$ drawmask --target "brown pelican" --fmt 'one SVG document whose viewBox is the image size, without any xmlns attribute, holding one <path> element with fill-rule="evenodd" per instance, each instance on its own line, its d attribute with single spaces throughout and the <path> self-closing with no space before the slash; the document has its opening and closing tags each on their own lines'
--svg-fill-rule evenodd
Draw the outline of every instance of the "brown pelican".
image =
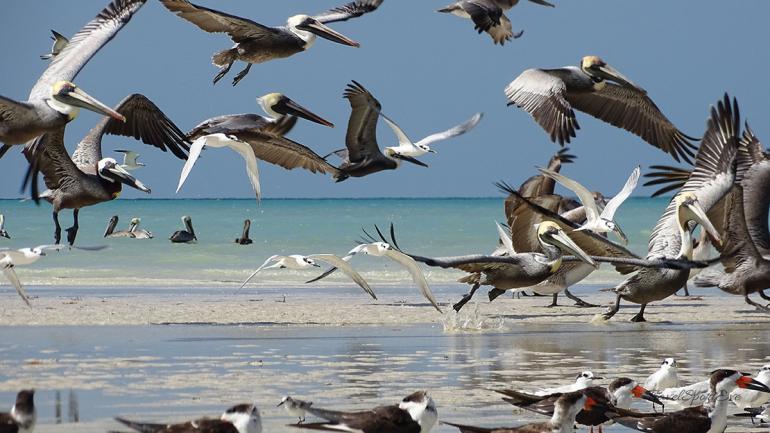
<svg viewBox="0 0 770 433">
<path fill-rule="evenodd" d="M 0 141 L 8 145 L 23 144 L 47 132 L 55 132 L 77 116 L 80 107 L 124 121 L 123 116 L 84 92 L 71 82 L 82 68 L 103 45 L 110 41 L 131 18 L 136 11 L 143 6 L 146 0 L 113 0 L 109 5 L 72 37 L 69 44 L 56 56 L 31 90 L 27 101 L 21 102 L 0 96 Z"/>
<path fill-rule="evenodd" d="M 437 11 L 439 12 L 450 13 L 458 17 L 471 19 L 474 24 L 474 28 L 478 33 L 487 32 L 492 38 L 495 44 L 503 45 L 506 41 L 520 37 L 524 33 L 521 31 L 513 34 L 511 21 L 504 15 L 504 11 L 509 10 L 518 4 L 520 0 L 459 0 Z M 530 0 L 531 2 L 550 7 L 556 6 L 544 0 Z"/>
<path fill-rule="evenodd" d="M 194 231 L 191 220 L 191 217 L 187 216 L 183 216 L 181 219 L 186 230 L 178 230 L 173 233 L 169 238 L 172 243 L 193 243 L 197 242 L 197 238 Z"/>
<path fill-rule="evenodd" d="M 108 238 L 135 238 L 132 232 L 133 224 L 129 224 L 129 228 L 126 230 L 120 230 L 116 231 L 115 229 L 119 221 L 118 215 L 113 215 L 110 219 L 107 227 L 104 233 L 103 237 Z"/>
<path fill-rule="evenodd" d="M 340 173 L 333 175 L 338 182 L 344 180 L 348 177 L 361 177 L 384 170 L 392 170 L 398 168 L 401 161 L 407 161 L 422 166 L 428 166 L 413 157 L 396 153 L 390 148 L 386 148 L 384 154 L 379 148 L 376 138 L 376 127 L 380 115 L 381 105 L 377 99 L 358 82 L 352 80 L 352 84 L 348 84 L 343 96 L 348 100 L 351 106 L 351 113 L 348 123 L 346 138 L 346 148 L 333 152 L 344 160 L 338 168 Z"/>
<path fill-rule="evenodd" d="M 138 228 L 141 223 L 141 219 L 135 216 L 130 222 L 129 229 L 135 239 L 151 239 L 155 237 L 150 231 Z"/>
<path fill-rule="evenodd" d="M 717 108 L 712 107 L 706 133 L 696 156 L 694 171 L 678 194 L 674 196 L 653 230 L 648 245 L 647 259 L 692 259 L 692 244 L 691 231 L 697 223 L 710 234 L 717 244 L 721 243 L 721 238 L 706 214 L 731 188 L 735 179 L 734 162 L 738 144 L 739 116 L 737 102 L 731 103 L 726 94 L 723 101 L 719 101 Z M 637 322 L 645 321 L 643 316 L 646 305 L 651 302 L 665 299 L 683 287 L 689 275 L 689 271 L 681 269 L 662 269 L 646 268 L 639 271 L 611 290 L 617 294 L 615 305 L 604 314 L 604 319 L 609 319 L 619 310 L 621 299 L 641 304 L 640 312 L 630 320 Z"/>
<path fill-rule="evenodd" d="M 301 429 L 369 433 L 430 433 L 438 419 L 437 409 L 433 400 L 425 391 L 418 391 L 405 397 L 396 405 L 380 406 L 367 410 L 356 412 L 346 412 L 322 409 L 311 405 L 304 410 L 309 413 L 326 421 L 320 422 L 289 425 Z"/>
<path fill-rule="evenodd" d="M 235 61 L 247 62 L 246 68 L 234 77 L 233 86 L 246 76 L 253 64 L 261 63 L 275 59 L 285 58 L 308 49 L 314 44 L 317 36 L 345 45 L 359 47 L 358 43 L 331 29 L 326 24 L 350 19 L 376 10 L 383 0 L 358 0 L 314 16 L 296 15 L 289 18 L 285 27 L 268 27 L 250 20 L 193 4 L 185 0 L 160 0 L 167 9 L 209 33 L 227 33 L 235 44 L 232 48 L 218 52 L 212 58 L 212 63 L 221 69 L 214 79 L 214 83 L 218 82 L 230 69 Z"/>
<path fill-rule="evenodd" d="M 148 193 L 149 189 L 125 170 L 112 158 L 103 158 L 101 142 L 105 134 L 134 137 L 165 152 L 169 150 L 180 159 L 185 159 L 188 145 L 183 134 L 154 103 L 141 94 L 134 94 L 125 98 L 115 109 L 125 117 L 126 122 L 118 122 L 110 118 L 104 118 L 81 140 L 70 159 L 64 144 L 64 126 L 42 136 L 25 148 L 25 155 L 31 164 L 26 179 L 31 182 L 33 199 L 44 198 L 53 205 L 53 216 L 55 224 L 55 243 L 59 244 L 61 231 L 57 215 L 61 209 L 73 209 L 74 225 L 67 230 L 69 243 L 73 245 L 78 229 L 78 213 L 81 208 L 112 200 L 118 197 L 124 184 Z M 48 191 L 38 195 L 36 177 L 41 171 Z"/>
<path fill-rule="evenodd" d="M 586 223 L 580 226 L 577 230 L 590 230 L 596 233 L 603 234 L 610 232 L 615 232 L 618 237 L 626 244 L 628 244 L 628 239 L 618 224 L 614 221 L 614 215 L 621 205 L 631 194 L 636 187 L 640 174 L 640 168 L 638 165 L 629 177 L 621 190 L 600 210 L 594 198 L 594 195 L 584 186 L 576 181 L 558 173 L 549 171 L 546 169 L 540 169 L 541 173 L 548 177 L 553 179 L 572 191 L 577 195 L 586 211 Z"/>
<path fill-rule="evenodd" d="M 144 163 L 139 163 L 137 160 L 140 155 L 139 153 L 129 150 L 116 150 L 114 151 L 123 154 L 123 162 L 121 165 L 122 168 L 128 171 L 132 171 L 146 166 Z"/>
<path fill-rule="evenodd" d="M 255 404 L 239 404 L 226 410 L 219 419 L 203 418 L 176 424 L 157 424 L 133 421 L 118 417 L 114 420 L 140 433 L 262 433 L 262 425 L 260 412 Z"/>
<path fill-rule="evenodd" d="M 444 424 L 459 428 L 461 433 L 544 433 L 565 432 L 574 431 L 574 426 L 576 417 L 581 411 L 586 412 L 590 412 L 594 411 L 602 414 L 606 412 L 607 408 L 599 404 L 592 398 L 579 391 L 560 394 L 554 401 L 553 415 L 549 421 L 538 423 L 527 424 L 515 427 L 506 427 L 484 428 L 441 421 Z"/>
<path fill-rule="evenodd" d="M 234 242 L 240 245 L 249 245 L 253 243 L 252 239 L 249 238 L 249 233 L 251 222 L 250 218 L 244 221 L 243 229 L 241 237 L 237 238 Z"/>
<path fill-rule="evenodd" d="M 727 409 L 730 404 L 727 395 L 737 388 L 749 389 L 770 394 L 770 388 L 746 375 L 737 371 L 724 369 L 719 369 L 711 373 L 709 384 L 710 391 L 706 404 L 656 416 L 643 418 L 632 416 L 625 416 L 614 418 L 614 421 L 632 429 L 652 433 L 671 433 L 690 432 L 719 433 L 724 432 L 727 426 Z"/>
<path fill-rule="evenodd" d="M 550 136 L 551 140 L 562 145 L 569 142 L 579 128 L 573 109 L 577 109 L 630 132 L 668 153 L 677 161 L 681 158 L 688 160 L 696 147 L 690 141 L 695 139 L 684 134 L 671 123 L 647 95 L 646 91 L 632 82 L 597 56 L 584 56 L 580 67 L 568 66 L 556 69 L 527 69 L 504 89 L 510 104 L 526 110 Z"/>
<path fill-rule="evenodd" d="M 0 214 L 0 237 L 4 237 L 8 239 L 10 239 L 10 237 L 6 229 L 5 228 L 5 218 L 3 214 Z"/>
<path fill-rule="evenodd" d="M 40 56 L 41 60 L 49 60 L 60 54 L 69 42 L 68 38 L 67 38 L 56 31 L 55 30 L 51 30 L 52 35 L 51 38 L 54 42 L 51 49 L 51 52 Z"/>
<path fill-rule="evenodd" d="M 252 114 L 240 114 L 219 116 L 203 121 L 186 135 L 192 143 L 189 156 L 180 176 L 177 192 L 185 182 L 204 147 L 228 147 L 238 153 L 244 158 L 249 179 L 258 199 L 262 197 L 257 162 L 258 158 L 289 170 L 302 168 L 311 172 L 331 173 L 337 175 L 339 171 L 307 147 L 284 137 L 293 127 L 299 117 L 330 127 L 334 125 L 298 104 L 286 96 L 279 93 L 270 93 L 256 100 L 269 117 Z"/>
<path fill-rule="evenodd" d="M 441 141 L 464 134 L 474 128 L 482 118 L 483 113 L 477 113 L 468 120 L 445 131 L 432 134 L 414 143 L 396 123 L 381 113 L 382 118 L 390 127 L 398 139 L 398 146 L 390 147 L 385 147 L 385 152 L 413 157 L 418 157 L 430 153 L 438 153 L 430 147 L 430 144 Z"/>
</svg>

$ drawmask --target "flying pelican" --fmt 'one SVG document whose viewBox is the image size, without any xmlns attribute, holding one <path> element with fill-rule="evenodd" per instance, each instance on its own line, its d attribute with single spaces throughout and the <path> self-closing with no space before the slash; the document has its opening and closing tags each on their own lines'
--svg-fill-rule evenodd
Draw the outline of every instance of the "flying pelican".
<svg viewBox="0 0 770 433">
<path fill-rule="evenodd" d="M 55 132 L 77 116 L 80 108 L 86 109 L 109 116 L 120 121 L 125 121 L 123 115 L 113 110 L 86 93 L 71 82 L 82 68 L 103 45 L 110 41 L 144 4 L 147 0 L 114 0 L 70 39 L 70 43 L 52 61 L 32 89 L 27 101 L 21 102 L 0 96 L 0 141 L 7 145 L 24 144 L 47 132 Z"/>
<path fill-rule="evenodd" d="M 461 135 L 473 129 L 481 119 L 483 115 L 482 113 L 477 113 L 465 122 L 445 131 L 432 134 L 415 143 L 410 139 L 396 123 L 381 113 L 381 116 L 394 132 L 398 139 L 398 146 L 394 147 L 386 147 L 384 152 L 413 157 L 418 157 L 429 153 L 437 153 L 430 146 L 430 144 Z"/>
<path fill-rule="evenodd" d="M 592 398 L 579 391 L 561 394 L 554 402 L 554 407 L 553 414 L 550 420 L 546 422 L 527 424 L 516 427 L 506 427 L 484 428 L 441 421 L 444 424 L 459 428 L 461 433 L 542 433 L 565 432 L 574 431 L 575 420 L 580 411 L 604 413 L 607 408 L 599 404 Z"/>
<path fill-rule="evenodd" d="M 647 258 L 692 259 L 692 242 L 691 231 L 699 223 L 719 245 L 722 239 L 706 214 L 731 188 L 735 179 L 734 162 L 738 146 L 739 115 L 737 101 L 731 102 L 726 94 L 724 100 L 719 102 L 717 108 L 712 107 L 706 133 L 696 156 L 693 173 L 679 192 L 672 199 L 654 228 L 649 241 Z M 636 322 L 645 321 L 643 314 L 647 303 L 664 299 L 673 294 L 685 285 L 690 271 L 682 269 L 655 269 L 647 268 L 639 271 L 612 289 L 616 294 L 616 303 L 602 316 L 607 320 L 619 311 L 621 299 L 641 304 L 640 312 L 630 320 Z"/>
<path fill-rule="evenodd" d="M 128 150 L 115 150 L 115 152 L 121 153 L 124 155 L 123 162 L 121 166 L 124 170 L 131 171 L 147 166 L 143 163 L 136 162 L 140 154 L 136 152 Z"/>
<path fill-rule="evenodd" d="M 495 44 L 503 45 L 507 41 L 518 38 L 523 35 L 523 31 L 513 33 L 511 22 L 504 13 L 518 4 L 520 0 L 459 0 L 443 8 L 438 10 L 438 12 L 449 13 L 462 18 L 467 18 L 472 20 L 474 24 L 474 28 L 478 33 L 487 32 L 492 38 Z M 555 7 L 555 5 L 543 0 L 530 0 L 531 2 L 550 7 Z"/>
<path fill-rule="evenodd" d="M 193 4 L 185 0 L 160 0 L 167 9 L 209 33 L 227 33 L 235 44 L 232 48 L 218 52 L 212 58 L 212 63 L 221 69 L 213 80 L 215 84 L 227 74 L 235 61 L 247 62 L 246 68 L 236 75 L 233 81 L 233 87 L 247 75 L 252 65 L 276 59 L 288 57 L 308 49 L 314 44 L 317 36 L 348 46 L 359 47 L 359 43 L 348 38 L 325 25 L 333 22 L 344 21 L 376 10 L 383 0 L 358 0 L 330 10 L 315 16 L 297 15 L 288 18 L 286 26 L 278 27 L 268 27 L 250 20 Z"/>
<path fill-rule="evenodd" d="M 569 142 L 579 128 L 573 109 L 577 109 L 630 132 L 640 137 L 645 141 L 671 154 L 678 162 L 680 157 L 687 161 L 697 148 L 689 141 L 696 139 L 683 134 L 668 120 L 647 95 L 646 91 L 632 82 L 597 56 L 584 56 L 580 67 L 568 66 L 556 69 L 527 69 L 504 89 L 510 104 L 526 110 L 550 136 L 551 140 L 562 145 Z"/>
<path fill-rule="evenodd" d="M 133 217 L 130 223 L 129 229 L 135 239 L 151 239 L 155 237 L 150 231 L 138 228 L 141 223 L 141 219 L 137 217 Z"/>
<path fill-rule="evenodd" d="M 596 233 L 602 234 L 610 232 L 615 232 L 618 237 L 626 244 L 628 244 L 628 238 L 614 219 L 614 215 L 621 205 L 631 194 L 636 187 L 640 176 L 640 167 L 637 166 L 632 172 L 623 187 L 606 205 L 603 210 L 600 210 L 595 201 L 592 193 L 582 185 L 576 181 L 558 173 L 550 171 L 546 169 L 539 169 L 542 174 L 555 180 L 576 194 L 585 208 L 587 221 L 576 230 L 590 230 Z"/>
<path fill-rule="evenodd" d="M 0 214 L 0 237 L 4 237 L 8 239 L 10 239 L 10 237 L 6 229 L 5 228 L 5 218 L 3 214 Z"/>
<path fill-rule="evenodd" d="M 262 423 L 260 413 L 256 405 L 247 403 L 233 406 L 227 409 L 218 419 L 202 418 L 178 424 L 158 424 L 132 421 L 117 416 L 115 420 L 140 433 L 262 433 Z"/>
<path fill-rule="evenodd" d="M 352 81 L 347 87 L 343 95 L 349 102 L 351 106 L 351 113 L 348 123 L 346 138 L 346 149 L 331 152 L 344 160 L 339 167 L 339 173 L 333 175 L 338 182 L 350 177 L 361 177 L 384 170 L 392 170 L 398 168 L 401 161 L 407 161 L 424 167 L 428 165 L 408 155 L 403 155 L 393 152 L 392 148 L 386 148 L 384 154 L 379 148 L 376 138 L 376 129 L 381 109 L 381 104 L 372 94 L 356 81 Z"/>
<path fill-rule="evenodd" d="M 226 115 L 212 118 L 202 122 L 186 135 L 192 143 L 189 156 L 181 173 L 177 191 L 182 187 L 204 147 L 228 147 L 241 155 L 246 162 L 247 173 L 258 200 L 262 197 L 257 162 L 258 159 L 289 169 L 302 168 L 313 173 L 331 173 L 338 176 L 339 171 L 310 149 L 283 136 L 293 128 L 298 116 L 325 126 L 333 127 L 334 125 L 303 107 L 284 95 L 277 93 L 270 93 L 256 100 L 269 117 L 250 114 Z"/>
<path fill-rule="evenodd" d="M 115 229 L 119 221 L 118 215 L 113 215 L 110 219 L 107 227 L 104 233 L 103 237 L 108 238 L 135 238 L 132 232 L 133 226 L 133 221 L 129 226 L 128 230 L 122 230 L 116 231 Z"/>
<path fill-rule="evenodd" d="M 60 54 L 69 42 L 68 38 L 67 38 L 56 31 L 55 30 L 51 30 L 52 35 L 51 38 L 54 42 L 51 49 L 51 52 L 40 56 L 41 60 L 49 60 Z"/>
<path fill-rule="evenodd" d="M 324 420 L 323 422 L 296 424 L 288 425 L 296 428 L 312 430 L 337 431 L 369 433 L 430 433 L 438 419 L 437 409 L 433 400 L 425 391 L 417 391 L 403 398 L 398 405 L 379 406 L 371 409 L 357 412 L 345 412 L 318 408 L 314 406 L 308 406 L 305 411 Z"/>
<path fill-rule="evenodd" d="M 110 118 L 104 118 L 81 140 L 70 159 L 64 144 L 64 126 L 44 135 L 25 148 L 25 155 L 31 164 L 26 177 L 32 187 L 32 199 L 44 198 L 52 204 L 55 227 L 55 244 L 60 242 L 61 230 L 57 216 L 61 209 L 73 209 L 74 225 L 67 230 L 69 243 L 73 245 L 78 229 L 78 215 L 81 208 L 112 200 L 118 197 L 124 184 L 149 194 L 149 189 L 120 166 L 114 158 L 102 158 L 101 140 L 105 134 L 134 137 L 165 152 L 169 150 L 180 159 L 186 159 L 185 151 L 189 148 L 184 135 L 152 101 L 140 94 L 134 94 L 125 98 L 116 108 L 125 118 L 127 122 L 117 122 Z M 41 171 L 48 190 L 38 195 L 36 178 Z"/>
<path fill-rule="evenodd" d="M 234 242 L 240 245 L 249 245 L 253 243 L 252 239 L 249 238 L 249 233 L 251 222 L 249 218 L 244 221 L 243 229 L 241 237 L 237 238 Z"/>
<path fill-rule="evenodd" d="M 197 238 L 194 231 L 191 220 L 191 217 L 187 216 L 183 216 L 181 219 L 186 230 L 177 230 L 170 236 L 169 240 L 173 243 L 193 243 L 197 242 Z"/>
<path fill-rule="evenodd" d="M 429 286 L 427 281 L 418 264 L 410 257 L 404 254 L 386 242 L 381 242 L 369 236 L 370 243 L 362 243 L 349 251 L 347 255 L 342 258 L 345 262 L 349 261 L 352 257 L 358 254 L 363 254 L 378 257 L 386 257 L 407 269 L 413 280 L 420 290 L 422 294 L 431 304 L 437 311 L 442 312 Z M 336 267 L 332 267 L 319 276 L 306 282 L 309 283 L 317 281 L 327 276 L 336 271 Z"/>
<path fill-rule="evenodd" d="M 674 412 L 670 412 L 653 417 L 640 418 L 631 416 L 614 418 L 614 421 L 632 429 L 652 433 L 701 432 L 711 433 L 724 432 L 727 426 L 727 409 L 729 404 L 729 399 L 724 397 L 737 388 L 749 389 L 770 394 L 770 388 L 746 375 L 734 370 L 720 369 L 712 372 L 709 382 L 710 393 L 707 404 Z"/>
<path fill-rule="evenodd" d="M 7 249 L 0 249 L 0 268 L 5 276 L 11 283 L 14 287 L 19 295 L 29 307 L 31 306 L 27 294 L 23 287 L 14 270 L 15 266 L 24 266 L 33 264 L 38 261 L 41 257 L 46 256 L 48 251 L 59 251 L 65 248 L 75 248 L 80 250 L 93 251 L 97 251 L 106 248 L 105 246 L 89 247 L 68 247 L 58 244 L 56 245 L 43 245 L 15 250 Z"/>
<path fill-rule="evenodd" d="M 374 299 L 377 299 L 375 294 L 366 281 L 361 276 L 348 262 L 337 256 L 332 254 L 315 254 L 307 256 L 297 255 L 274 255 L 270 257 L 246 279 L 240 288 L 246 286 L 251 279 L 260 271 L 266 269 L 291 269 L 295 270 L 308 269 L 314 267 L 321 267 L 316 262 L 318 261 L 326 263 L 336 268 L 341 270 Z"/>
</svg>

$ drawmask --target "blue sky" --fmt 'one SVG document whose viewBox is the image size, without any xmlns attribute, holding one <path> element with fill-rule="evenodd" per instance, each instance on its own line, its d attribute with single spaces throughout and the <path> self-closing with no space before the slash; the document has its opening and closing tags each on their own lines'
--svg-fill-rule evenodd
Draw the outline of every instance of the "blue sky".
<svg viewBox="0 0 770 433">
<path fill-rule="evenodd" d="M 770 143 L 770 88 L 767 84 L 770 2 L 760 0 L 657 2 L 630 0 L 556 0 L 553 10 L 525 1 L 508 13 L 515 29 L 525 29 L 524 36 L 502 47 L 493 45 L 488 35 L 476 35 L 469 21 L 435 12 L 446 0 L 385 0 L 379 11 L 355 20 L 334 24 L 334 28 L 362 44 L 358 49 L 320 40 L 306 53 L 252 67 L 250 74 L 234 89 L 228 81 L 244 65 L 236 64 L 228 77 L 212 87 L 211 80 L 217 69 L 210 64 L 211 54 L 232 44 L 226 36 L 206 33 L 166 11 L 158 1 L 150 0 L 112 42 L 96 55 L 75 80 L 81 88 L 112 106 L 133 92 L 143 93 L 157 103 L 184 131 L 214 115 L 259 111 L 254 97 L 278 90 L 338 125 L 333 129 L 302 121 L 289 136 L 323 154 L 343 146 L 349 107 L 340 95 L 351 78 L 364 84 L 382 103 L 384 112 L 399 123 L 414 140 L 451 126 L 479 111 L 486 113 L 482 123 L 470 134 L 438 145 L 438 154 L 422 158 L 431 168 L 410 166 L 336 184 L 327 176 L 284 170 L 265 163 L 260 164 L 264 197 L 461 196 L 497 196 L 493 182 L 501 179 L 518 185 L 559 149 L 524 111 L 507 106 L 502 89 L 525 68 L 576 65 L 584 54 L 597 54 L 645 89 L 667 116 L 687 134 L 702 135 L 709 107 L 726 91 L 739 98 L 742 115 L 750 120 L 756 135 Z M 1 46 L 0 95 L 23 100 L 47 64 L 37 57 L 50 49 L 49 28 L 71 36 L 106 4 L 107 0 L 41 1 L 14 0 L 5 2 L 0 17 Z M 139 150 L 148 166 L 135 174 L 154 191 L 151 197 L 253 197 L 241 158 L 230 150 L 207 150 L 178 196 L 174 193 L 182 163 L 141 143 L 120 137 L 107 137 L 104 142 L 105 155 L 125 146 Z M 614 195 L 635 165 L 668 164 L 674 160 L 630 134 L 578 113 L 581 129 L 570 147 L 579 160 L 563 172 L 590 187 Z M 312 14 L 340 4 L 342 0 L 198 1 L 204 5 L 271 25 L 282 25 L 288 16 L 302 12 Z M 18 147 L 0 161 L 0 198 L 17 197 L 26 165 Z M 67 143 L 71 150 L 99 118 L 86 111 L 67 127 Z M 385 123 L 379 122 L 380 146 L 393 145 L 395 140 Z M 128 190 L 123 197 L 147 197 L 144 193 Z"/>
</svg>

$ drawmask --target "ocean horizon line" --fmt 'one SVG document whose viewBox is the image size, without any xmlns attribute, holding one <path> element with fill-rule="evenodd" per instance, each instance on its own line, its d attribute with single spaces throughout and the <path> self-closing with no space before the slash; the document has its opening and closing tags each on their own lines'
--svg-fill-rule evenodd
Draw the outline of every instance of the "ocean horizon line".
<svg viewBox="0 0 770 433">
<path fill-rule="evenodd" d="M 320 201 L 349 200 L 451 200 L 476 200 L 505 199 L 505 197 L 499 196 L 426 196 L 422 197 L 396 196 L 391 197 L 274 197 L 264 198 L 259 201 L 309 201 L 313 200 Z M 120 201 L 222 201 L 254 201 L 254 198 L 234 197 L 212 197 L 180 198 L 158 197 L 156 198 L 121 198 Z M 668 195 L 656 197 L 651 197 L 642 195 L 630 196 L 628 200 L 639 199 L 671 199 Z M 19 202 L 20 201 L 33 201 L 28 198 L 0 198 L 0 202 L 5 201 Z M 566 196 L 573 198 L 575 196 Z"/>
</svg>

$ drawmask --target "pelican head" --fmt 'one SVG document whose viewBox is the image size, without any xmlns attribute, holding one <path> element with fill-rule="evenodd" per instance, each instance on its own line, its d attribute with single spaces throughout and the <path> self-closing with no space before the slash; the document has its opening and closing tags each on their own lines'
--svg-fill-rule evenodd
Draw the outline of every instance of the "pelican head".
<svg viewBox="0 0 770 433">
<path fill-rule="evenodd" d="M 51 99 L 49 99 L 49 106 L 60 113 L 68 116 L 69 120 L 73 120 L 78 114 L 80 107 L 101 114 L 109 116 L 122 122 L 126 121 L 125 117 L 89 95 L 74 84 L 68 81 L 61 80 L 56 82 L 52 87 L 51 94 Z"/>
<path fill-rule="evenodd" d="M 4 215 L 2 214 L 0 214 L 0 237 L 4 237 L 8 239 L 10 239 L 10 237 L 4 227 Z"/>
<path fill-rule="evenodd" d="M 590 257 L 576 244 L 569 237 L 555 222 L 549 221 L 544 221 L 537 226 L 537 234 L 541 243 L 549 245 L 555 246 L 565 252 L 571 253 L 583 261 L 595 267 L 597 266 L 596 262 Z"/>
<path fill-rule="evenodd" d="M 258 98 L 257 102 L 266 113 L 275 119 L 279 119 L 285 116 L 292 115 L 303 118 L 322 125 L 330 127 L 335 127 L 332 123 L 311 112 L 288 97 L 280 93 L 270 93 Z"/>
<path fill-rule="evenodd" d="M 693 221 L 702 226 L 717 245 L 722 243 L 721 237 L 707 216 L 705 211 L 701 206 L 697 197 L 693 192 L 688 191 L 678 194 L 674 199 L 677 207 L 680 225 L 682 229 L 686 230 L 686 226 L 689 221 Z"/>
<path fill-rule="evenodd" d="M 383 154 L 390 159 L 394 161 L 399 165 L 401 161 L 406 161 L 422 167 L 428 167 L 428 165 L 411 156 L 401 154 L 396 151 L 394 147 L 387 147 L 383 149 Z"/>
<path fill-rule="evenodd" d="M 108 225 L 104 233 L 103 237 L 106 237 L 114 232 L 119 220 L 119 216 L 115 215 L 110 218 Z"/>
<path fill-rule="evenodd" d="M 607 80 L 612 81 L 625 87 L 637 90 L 643 93 L 646 93 L 646 91 L 634 83 L 604 61 L 599 56 L 584 56 L 581 62 L 581 70 L 598 83 Z"/>
<path fill-rule="evenodd" d="M 306 43 L 305 50 L 314 42 L 315 36 L 319 36 L 325 39 L 341 44 L 359 48 L 360 44 L 335 31 L 311 16 L 301 14 L 290 17 L 287 21 L 287 26 L 290 31 L 302 39 Z"/>
<path fill-rule="evenodd" d="M 97 174 L 103 179 L 115 183 L 122 183 L 144 192 L 150 193 L 152 191 L 141 182 L 135 178 L 119 165 L 115 159 L 111 158 L 104 158 L 97 163 Z"/>
<path fill-rule="evenodd" d="M 131 219 L 130 224 L 139 225 L 141 223 L 141 219 L 137 217 Z"/>
</svg>

